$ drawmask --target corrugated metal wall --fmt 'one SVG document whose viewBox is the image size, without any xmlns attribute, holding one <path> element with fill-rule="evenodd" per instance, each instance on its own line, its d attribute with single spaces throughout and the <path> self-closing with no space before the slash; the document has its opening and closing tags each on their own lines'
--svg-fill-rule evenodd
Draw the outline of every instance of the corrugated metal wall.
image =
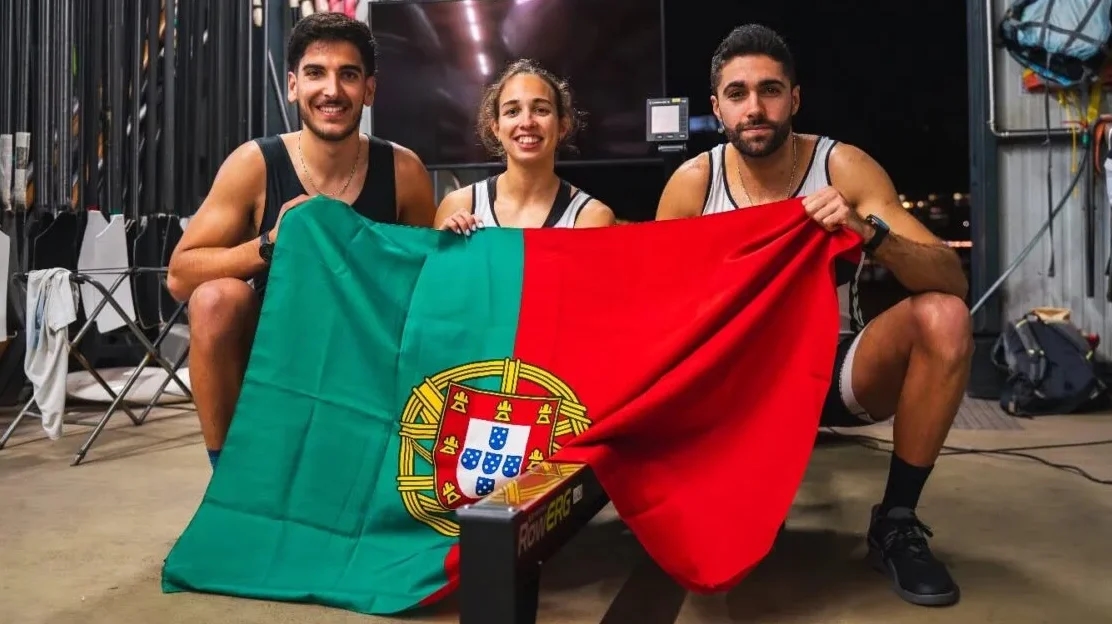
<svg viewBox="0 0 1112 624">
<path fill-rule="evenodd" d="M 1106 302 L 1107 279 L 1104 274 L 1112 233 L 1109 217 L 1109 204 L 1102 172 L 1093 174 L 1093 196 L 1096 208 L 1095 293 L 1093 298 L 1086 297 L 1086 215 L 1084 210 L 1085 180 L 1084 175 L 1053 224 L 1053 238 L 1047 233 L 1003 286 L 1003 305 L 1007 318 L 1014 318 L 1037 306 L 1069 307 L 1078 328 L 1101 334 L 1102 342 L 1099 351 L 1106 356 L 1112 355 L 1112 303 Z M 1001 271 L 1007 268 L 1035 236 L 1047 220 L 1051 200 L 1056 205 L 1063 197 L 1076 171 L 1084 149 L 1078 140 L 1076 147 L 1058 142 L 1051 152 L 1041 142 L 1030 141 L 1017 145 L 1001 145 L 999 153 L 999 188 Z M 1004 50 L 996 50 L 995 56 L 996 130 L 1002 131 L 1046 128 L 1045 95 L 1024 93 L 1022 86 L 1021 68 Z M 1050 103 L 1050 127 L 1061 127 L 1064 119 L 1077 119 L 1085 113 L 1086 99 L 1066 109 L 1053 98 Z M 1009 0 L 996 0 L 992 24 L 997 26 Z M 1051 167 L 1050 194 L 1048 198 L 1047 165 Z M 1049 272 L 1052 249 L 1055 269 L 1052 277 Z M 1102 103 L 1101 112 L 1108 112 L 1110 107 Z"/>
</svg>

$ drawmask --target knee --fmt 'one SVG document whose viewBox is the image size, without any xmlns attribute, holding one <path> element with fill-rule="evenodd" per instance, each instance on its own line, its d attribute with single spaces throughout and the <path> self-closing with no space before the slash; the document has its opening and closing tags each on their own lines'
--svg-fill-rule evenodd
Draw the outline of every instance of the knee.
<svg viewBox="0 0 1112 624">
<path fill-rule="evenodd" d="M 962 299 L 952 295 L 937 293 L 924 293 L 912 297 L 911 304 L 916 340 L 920 345 L 956 362 L 966 361 L 972 356 L 973 346 L 971 317 L 967 305 Z"/>
<path fill-rule="evenodd" d="M 251 326 L 258 309 L 257 295 L 247 283 L 234 278 L 225 278 L 204 283 L 197 287 L 190 296 L 188 305 L 191 343 L 198 342 L 203 344 L 219 345 L 224 341 L 238 337 Z"/>
</svg>

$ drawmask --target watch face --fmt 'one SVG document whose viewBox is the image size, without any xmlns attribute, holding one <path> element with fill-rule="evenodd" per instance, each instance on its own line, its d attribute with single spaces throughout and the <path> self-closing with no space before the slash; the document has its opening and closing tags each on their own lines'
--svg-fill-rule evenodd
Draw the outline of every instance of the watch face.
<svg viewBox="0 0 1112 624">
<path fill-rule="evenodd" d="M 873 226 L 874 230 L 874 234 L 868 242 L 864 246 L 864 250 L 868 253 L 872 253 L 883 241 L 889 232 L 889 228 L 886 223 L 874 215 L 870 215 L 866 218 L 866 222 Z"/>
<path fill-rule="evenodd" d="M 879 229 L 887 230 L 888 228 L 887 224 L 883 221 L 874 215 L 869 215 L 868 219 L 867 219 L 870 224 Z"/>
</svg>

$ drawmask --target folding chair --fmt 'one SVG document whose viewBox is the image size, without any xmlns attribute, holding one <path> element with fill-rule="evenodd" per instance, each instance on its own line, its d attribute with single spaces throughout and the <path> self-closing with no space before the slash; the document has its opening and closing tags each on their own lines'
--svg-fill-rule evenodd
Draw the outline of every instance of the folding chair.
<svg viewBox="0 0 1112 624">
<path fill-rule="evenodd" d="M 171 380 L 175 382 L 187 400 L 192 401 L 191 389 L 176 374 L 188 355 L 188 347 L 171 363 L 161 354 L 160 346 L 173 327 L 184 318 L 186 303 L 179 304 L 163 325 L 154 341 L 149 340 L 143 331 L 123 309 L 113 296 L 117 289 L 135 275 L 156 273 L 163 282 L 168 268 L 129 267 L 125 269 L 107 269 L 70 273 L 69 278 L 72 284 L 92 286 L 102 295 L 101 301 L 91 310 L 77 334 L 67 342 L 68 351 L 97 382 L 112 400 L 96 423 L 92 432 L 77 453 L 71 465 L 80 463 L 116 411 L 121 408 L 136 426 L 143 424 L 151 411 L 158 403 Z M 146 352 L 138 365 L 134 368 L 118 394 L 110 386 L 77 347 L 107 305 L 112 306 L 136 340 L 143 345 Z M 146 367 L 153 360 L 168 374 L 138 417 L 124 401 Z M 32 396 L 0 438 L 1 450 L 26 415 L 42 419 L 42 413 L 31 411 L 36 399 Z M 28 273 L 17 273 L 12 276 L 12 284 L 26 289 Z M 117 275 L 115 280 L 108 288 L 93 276 L 106 274 Z M 82 422 L 73 422 L 68 424 L 89 425 Z"/>
</svg>

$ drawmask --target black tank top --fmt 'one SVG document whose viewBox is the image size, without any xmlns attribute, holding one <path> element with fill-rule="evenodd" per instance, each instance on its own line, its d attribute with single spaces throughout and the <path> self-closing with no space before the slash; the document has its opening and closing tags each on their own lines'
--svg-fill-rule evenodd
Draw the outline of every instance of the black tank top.
<svg viewBox="0 0 1112 624">
<path fill-rule="evenodd" d="M 352 207 L 357 213 L 376 222 L 397 223 L 396 185 L 394 171 L 394 153 L 392 143 L 367 134 L 369 141 L 368 168 L 363 186 Z M 256 139 L 265 161 L 267 173 L 267 184 L 265 204 L 259 232 L 267 232 L 275 226 L 281 207 L 287 202 L 302 194 L 308 194 L 301 183 L 289 154 L 280 136 L 269 136 Z M 269 269 L 265 269 L 253 278 L 255 287 L 260 293 L 264 290 L 268 277 Z"/>
</svg>

